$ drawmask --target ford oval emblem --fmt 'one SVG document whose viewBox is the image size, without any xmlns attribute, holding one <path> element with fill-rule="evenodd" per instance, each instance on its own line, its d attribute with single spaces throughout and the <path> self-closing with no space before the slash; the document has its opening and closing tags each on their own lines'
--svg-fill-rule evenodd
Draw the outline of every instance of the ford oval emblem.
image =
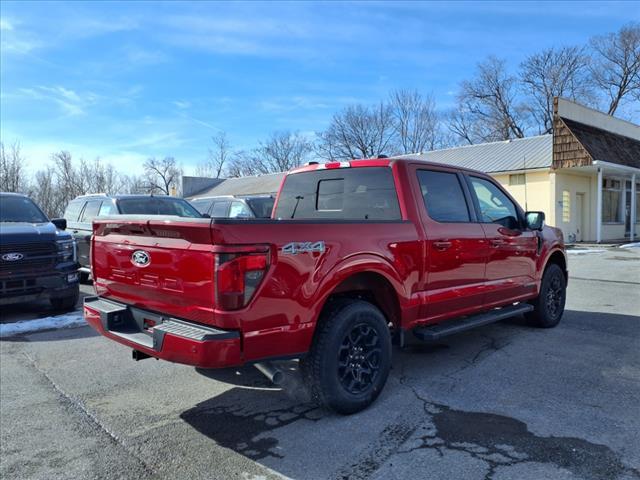
<svg viewBox="0 0 640 480">
<path fill-rule="evenodd" d="M 20 253 L 8 253 L 1 256 L 2 260 L 7 261 L 13 262 L 14 261 L 18 261 L 24 258 L 24 255 Z"/>
<path fill-rule="evenodd" d="M 137 250 L 132 253 L 131 257 L 131 261 L 135 266 L 142 267 L 147 267 L 150 263 L 150 256 L 148 252 L 141 250 Z"/>
</svg>

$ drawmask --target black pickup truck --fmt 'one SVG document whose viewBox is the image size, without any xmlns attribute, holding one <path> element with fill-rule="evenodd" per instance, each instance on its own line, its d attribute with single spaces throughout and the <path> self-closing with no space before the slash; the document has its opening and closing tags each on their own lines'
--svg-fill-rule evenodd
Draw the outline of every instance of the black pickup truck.
<svg viewBox="0 0 640 480">
<path fill-rule="evenodd" d="M 54 309 L 67 310 L 74 308 L 79 296 L 79 279 L 76 246 L 76 242 L 70 234 L 64 231 L 66 227 L 66 221 L 62 219 L 50 220 L 34 202 L 24 195 L 12 193 L 0 193 L 0 305 L 33 301 L 40 299 L 49 299 Z"/>
</svg>

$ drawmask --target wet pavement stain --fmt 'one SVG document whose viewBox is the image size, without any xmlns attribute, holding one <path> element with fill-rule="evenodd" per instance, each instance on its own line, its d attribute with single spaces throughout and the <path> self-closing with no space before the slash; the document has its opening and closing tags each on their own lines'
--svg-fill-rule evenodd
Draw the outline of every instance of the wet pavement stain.
<svg viewBox="0 0 640 480">
<path fill-rule="evenodd" d="M 408 453 L 421 449 L 434 449 L 443 457 L 446 450 L 462 451 L 486 462 L 489 468 L 484 480 L 491 480 L 497 468 L 501 466 L 511 466 L 524 462 L 550 463 L 567 470 L 581 478 L 592 480 L 615 480 L 626 474 L 628 478 L 636 478 L 640 480 L 640 471 L 625 466 L 618 455 L 606 445 L 594 444 L 583 439 L 570 437 L 538 436 L 528 430 L 526 423 L 510 417 L 487 413 L 462 411 L 431 402 L 421 397 L 414 391 L 417 398 L 423 402 L 425 410 L 436 430 L 420 437 L 421 444 L 403 452 Z"/>
</svg>

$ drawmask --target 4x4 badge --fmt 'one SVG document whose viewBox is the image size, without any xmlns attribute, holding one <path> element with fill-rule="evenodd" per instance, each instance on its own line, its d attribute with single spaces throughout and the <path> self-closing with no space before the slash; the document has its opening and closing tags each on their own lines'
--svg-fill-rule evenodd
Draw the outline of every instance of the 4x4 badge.
<svg viewBox="0 0 640 480">
<path fill-rule="evenodd" d="M 148 252 L 141 250 L 137 250 L 132 253 L 131 257 L 131 261 L 135 266 L 142 267 L 147 267 L 150 263 L 150 256 Z"/>
<path fill-rule="evenodd" d="M 285 245 L 281 248 L 282 254 L 290 254 L 295 255 L 299 253 L 309 253 L 316 252 L 323 253 L 325 250 L 325 245 L 324 241 L 317 241 L 313 242 L 292 242 Z"/>
</svg>

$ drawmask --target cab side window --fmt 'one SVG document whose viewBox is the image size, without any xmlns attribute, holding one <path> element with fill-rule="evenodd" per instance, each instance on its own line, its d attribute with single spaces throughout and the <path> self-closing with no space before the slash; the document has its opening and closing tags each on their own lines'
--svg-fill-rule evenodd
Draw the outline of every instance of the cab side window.
<svg viewBox="0 0 640 480">
<path fill-rule="evenodd" d="M 481 223 L 496 223 L 511 229 L 518 229 L 520 225 L 516 206 L 497 186 L 490 181 L 477 177 L 470 176 L 470 181 L 472 188 L 478 203 Z"/>
<path fill-rule="evenodd" d="M 471 221 L 469 208 L 463 190 L 462 186 L 456 173 L 447 172 L 432 170 L 418 170 L 417 174 L 425 207 L 430 218 L 438 222 L 445 223 L 462 223 Z"/>
</svg>

